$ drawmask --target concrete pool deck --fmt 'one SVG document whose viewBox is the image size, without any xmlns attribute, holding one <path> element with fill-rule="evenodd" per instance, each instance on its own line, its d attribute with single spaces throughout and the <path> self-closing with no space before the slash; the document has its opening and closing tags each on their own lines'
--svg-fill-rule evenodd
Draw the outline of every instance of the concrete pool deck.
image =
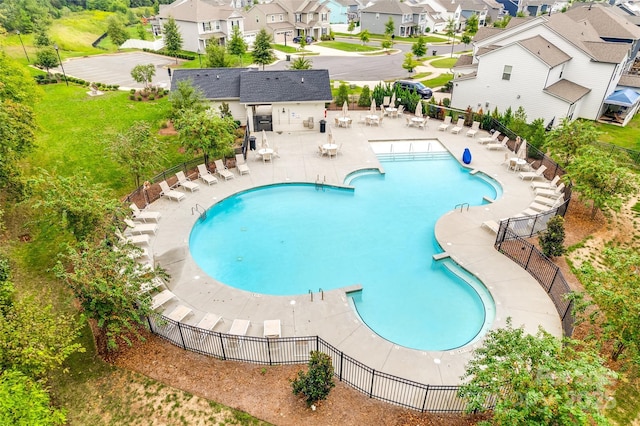
<svg viewBox="0 0 640 426">
<path fill-rule="evenodd" d="M 252 152 L 247 159 L 251 174 L 241 176 L 232 168 L 236 178 L 209 186 L 197 179 L 200 189 L 192 193 L 187 190 L 185 200 L 178 202 L 163 198 L 153 203 L 148 209 L 163 213 L 158 230 L 149 247 L 155 263 L 166 269 L 172 277 L 168 286 L 178 298 L 164 305 L 164 312 L 169 312 L 179 304 L 187 305 L 195 312 L 182 321 L 194 325 L 208 313 L 220 314 L 224 320 L 216 326 L 215 331 L 228 332 L 234 319 L 250 320 L 249 336 L 263 336 L 263 320 L 281 319 L 283 337 L 317 335 L 348 355 L 376 370 L 430 385 L 454 385 L 459 383 L 466 364 L 478 342 L 456 349 L 444 351 L 419 351 L 398 346 L 378 336 L 359 319 L 343 289 L 325 291 L 323 301 L 315 288 L 312 302 L 310 294 L 292 296 L 271 296 L 246 292 L 220 283 L 202 271 L 190 256 L 188 242 L 191 229 L 199 216 L 195 209 L 196 205 L 207 209 L 217 202 L 239 191 L 274 183 L 324 181 L 330 185 L 341 185 L 348 174 L 356 170 L 381 167 L 369 142 L 386 141 L 438 140 L 459 162 L 464 148 L 468 147 L 474 157 L 470 166 L 496 179 L 503 186 L 503 196 L 493 203 L 452 210 L 437 221 L 435 235 L 442 248 L 459 264 L 480 279 L 492 294 L 496 307 L 496 316 L 491 328 L 504 327 L 507 317 L 512 317 L 514 326 L 524 325 L 526 332 L 535 333 L 540 326 L 555 336 L 562 336 L 561 323 L 553 303 L 537 282 L 524 270 L 494 249 L 495 234 L 480 226 L 483 222 L 513 216 L 528 207 L 534 197 L 529 181 L 524 181 L 501 165 L 505 151 L 491 151 L 476 142 L 479 137 L 486 136 L 486 132 L 481 132 L 474 138 L 465 137 L 466 127 L 459 135 L 438 131 L 439 121 L 431 122 L 428 129 L 407 128 L 403 119 L 385 118 L 382 127 L 371 127 L 356 123 L 358 116 L 367 112 L 351 111 L 354 122 L 352 128 L 328 128 L 338 145 L 342 144 L 341 153 L 332 159 L 318 156 L 318 146 L 327 142 L 327 134 L 320 134 L 318 128 L 297 132 L 267 133 L 270 146 L 279 148 L 280 157 L 269 163 L 254 160 Z M 339 112 L 330 112 L 326 121 L 329 125 Z M 262 136 L 256 133 L 258 144 Z"/>
</svg>

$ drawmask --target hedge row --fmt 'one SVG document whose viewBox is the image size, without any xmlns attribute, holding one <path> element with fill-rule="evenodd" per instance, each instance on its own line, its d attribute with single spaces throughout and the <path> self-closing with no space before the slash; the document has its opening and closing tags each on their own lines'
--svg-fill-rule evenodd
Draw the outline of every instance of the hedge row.
<svg viewBox="0 0 640 426">
<path fill-rule="evenodd" d="M 150 49 L 146 48 L 143 48 L 143 51 L 162 55 L 167 56 L 174 58 L 176 57 L 180 59 L 191 60 L 195 60 L 196 56 L 191 54 L 181 53 L 179 53 L 175 55 L 170 55 L 165 49 L 157 50 Z"/>
</svg>

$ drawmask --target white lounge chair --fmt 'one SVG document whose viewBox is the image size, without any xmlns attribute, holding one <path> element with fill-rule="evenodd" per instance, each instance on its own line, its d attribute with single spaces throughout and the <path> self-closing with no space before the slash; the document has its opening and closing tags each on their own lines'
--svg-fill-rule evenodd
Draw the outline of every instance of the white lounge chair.
<svg viewBox="0 0 640 426">
<path fill-rule="evenodd" d="M 168 318 L 177 322 L 181 322 L 185 317 L 192 313 L 193 313 L 192 309 L 184 305 L 178 305 L 178 306 L 167 315 L 166 314 L 167 318 Z"/>
<path fill-rule="evenodd" d="M 125 236 L 119 231 L 121 230 L 116 229 L 115 234 L 119 238 L 121 242 L 139 246 L 145 245 L 149 245 L 150 239 L 149 235 L 144 234 L 136 235 L 129 235 Z"/>
<path fill-rule="evenodd" d="M 178 202 L 185 198 L 185 194 L 181 192 L 174 190 L 172 190 L 169 186 L 166 181 L 161 181 L 159 183 L 161 190 L 160 196 L 165 196 L 171 199 L 171 200 L 178 201 Z"/>
<path fill-rule="evenodd" d="M 215 184 L 219 182 L 218 181 L 217 178 L 210 173 L 205 164 L 201 164 L 197 166 L 198 172 L 198 176 L 201 180 L 209 185 Z"/>
<path fill-rule="evenodd" d="M 481 227 L 483 227 L 494 233 L 498 234 L 497 233 L 499 229 L 500 225 L 497 221 L 491 220 L 489 220 L 482 223 Z"/>
<path fill-rule="evenodd" d="M 245 336 L 247 332 L 250 325 L 250 321 L 241 319 L 234 319 L 228 334 L 234 336 Z M 229 342 L 232 346 L 239 347 L 243 340 L 233 337 L 231 337 Z"/>
<path fill-rule="evenodd" d="M 236 167 L 240 175 L 246 174 L 250 174 L 250 170 L 244 158 L 243 154 L 236 154 L 235 159 L 236 157 Z"/>
<path fill-rule="evenodd" d="M 216 167 L 216 174 L 225 180 L 233 179 L 236 176 L 231 172 L 229 171 L 227 167 L 223 164 L 221 159 L 217 160 L 215 160 L 214 163 Z"/>
<path fill-rule="evenodd" d="M 556 188 L 547 188 L 549 189 L 541 188 L 535 188 L 534 191 L 535 194 L 538 195 L 550 197 L 556 197 L 560 195 L 564 189 L 564 183 L 560 183 Z"/>
<path fill-rule="evenodd" d="M 157 294 L 152 297 L 150 306 L 151 310 L 155 310 L 162 306 L 170 300 L 177 296 L 169 290 L 164 290 Z"/>
<path fill-rule="evenodd" d="M 561 197 L 555 196 L 557 197 L 546 197 L 541 195 L 534 197 L 533 203 L 550 206 L 552 206 L 557 203 L 560 198 Z"/>
<path fill-rule="evenodd" d="M 151 221 L 158 222 L 161 216 L 160 212 L 148 211 L 144 210 L 140 210 L 136 204 L 134 202 L 129 206 L 132 211 L 132 217 L 136 220 L 146 222 L 147 220 Z"/>
<path fill-rule="evenodd" d="M 277 338 L 281 337 L 281 320 L 264 320 L 264 327 L 263 336 L 269 338 Z"/>
<path fill-rule="evenodd" d="M 196 327 L 201 328 L 207 330 L 213 330 L 218 323 L 223 321 L 222 316 L 211 313 L 207 313 L 196 325 Z"/>
<path fill-rule="evenodd" d="M 532 179 L 544 178 L 544 172 L 546 171 L 546 167 L 545 165 L 541 165 L 536 171 L 530 172 L 521 172 L 520 171 L 519 176 L 522 180 L 529 179 L 534 180 Z"/>
<path fill-rule="evenodd" d="M 440 124 L 438 128 L 439 131 L 446 131 L 450 126 L 452 121 L 452 117 L 450 116 L 445 116 L 443 123 Z"/>
<path fill-rule="evenodd" d="M 489 137 L 483 137 L 478 139 L 478 143 L 483 144 L 485 144 L 495 142 L 498 140 L 498 136 L 502 133 L 498 131 L 494 131 L 494 133 Z"/>
<path fill-rule="evenodd" d="M 505 136 L 501 142 L 497 142 L 489 143 L 485 145 L 486 149 L 491 150 L 498 150 L 507 149 L 507 143 L 509 140 L 509 138 Z"/>
<path fill-rule="evenodd" d="M 459 134 L 462 130 L 464 127 L 464 118 L 458 118 L 456 125 L 451 129 L 451 133 L 454 134 Z"/>
<path fill-rule="evenodd" d="M 158 224 L 146 223 L 136 223 L 129 219 L 124 219 L 124 221 L 127 226 L 127 232 L 134 234 L 155 234 L 158 228 Z"/>
<path fill-rule="evenodd" d="M 531 188 L 535 189 L 533 190 L 540 189 L 552 189 L 556 188 L 560 179 L 560 175 L 556 175 L 550 182 L 543 182 L 533 181 L 531 184 Z"/>
<path fill-rule="evenodd" d="M 480 123 L 477 121 L 473 121 L 471 128 L 466 132 L 466 136 L 469 137 L 475 137 L 475 136 L 479 131 L 479 127 Z"/>
<path fill-rule="evenodd" d="M 181 186 L 187 189 L 192 192 L 199 190 L 199 186 L 197 183 L 190 181 L 190 179 L 186 177 L 183 171 L 180 171 L 176 173 L 177 183 L 177 185 Z"/>
</svg>

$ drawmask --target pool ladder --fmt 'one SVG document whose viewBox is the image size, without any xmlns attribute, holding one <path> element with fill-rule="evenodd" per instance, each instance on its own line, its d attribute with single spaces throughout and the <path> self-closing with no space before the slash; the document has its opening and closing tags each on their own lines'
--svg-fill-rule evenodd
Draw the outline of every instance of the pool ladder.
<svg viewBox="0 0 640 426">
<path fill-rule="evenodd" d="M 462 212 L 464 207 L 466 206 L 466 210 L 468 211 L 470 206 L 471 205 L 467 202 L 463 203 L 461 203 L 456 205 L 454 208 L 455 211 L 458 207 L 460 208 L 460 212 Z"/>
<path fill-rule="evenodd" d="M 324 292 L 322 288 L 319 288 L 319 291 L 318 291 L 321 295 L 321 300 L 324 300 Z M 313 302 L 313 293 L 311 289 L 310 290 L 309 288 L 308 293 L 310 296 L 310 301 Z"/>
<path fill-rule="evenodd" d="M 326 183 L 326 176 L 323 176 L 323 178 L 321 182 L 318 174 L 315 183 L 315 188 L 317 191 L 320 190 L 324 191 L 324 187 Z"/>
<path fill-rule="evenodd" d="M 196 203 L 194 207 L 192 207 L 191 211 L 193 216 L 196 212 L 199 213 L 199 219 L 206 219 L 206 209 L 197 203 Z"/>
</svg>

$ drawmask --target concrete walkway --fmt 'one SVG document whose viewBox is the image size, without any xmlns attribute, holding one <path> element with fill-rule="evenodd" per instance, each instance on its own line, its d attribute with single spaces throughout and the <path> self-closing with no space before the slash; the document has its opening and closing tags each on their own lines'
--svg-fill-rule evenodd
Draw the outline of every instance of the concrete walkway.
<svg viewBox="0 0 640 426">
<path fill-rule="evenodd" d="M 200 182 L 200 190 L 186 195 L 186 200 L 180 203 L 163 198 L 152 204 L 148 209 L 163 212 L 157 235 L 152 239 L 151 250 L 155 262 L 168 270 L 172 277 L 169 287 L 179 298 L 165 305 L 167 313 L 179 303 L 189 306 L 195 312 L 184 321 L 194 325 L 208 312 L 222 315 L 224 319 L 214 330 L 227 333 L 234 319 L 248 319 L 251 324 L 247 335 L 262 336 L 264 320 L 278 319 L 282 320 L 282 336 L 318 335 L 345 353 L 374 369 L 427 384 L 457 384 L 477 342 L 455 350 L 431 352 L 414 350 L 398 346 L 378 336 L 361 321 L 349 302 L 344 288 L 325 292 L 323 300 L 316 296 L 312 302 L 308 294 L 289 297 L 271 296 L 250 293 L 225 285 L 206 275 L 191 258 L 188 244 L 190 231 L 198 217 L 192 210 L 196 203 L 207 208 L 236 192 L 263 185 L 287 182 L 315 182 L 318 176 L 330 184 L 341 185 L 348 173 L 361 169 L 379 168 L 380 164 L 369 143 L 378 141 L 419 140 L 437 139 L 459 160 L 465 147 L 469 147 L 473 155 L 472 167 L 496 179 L 503 186 L 503 197 L 491 204 L 473 207 L 466 211 L 452 211 L 440 218 L 436 224 L 435 235 L 440 244 L 454 260 L 479 278 L 490 291 L 495 301 L 496 316 L 491 328 L 503 327 L 507 317 L 512 317 L 515 326 L 524 325 L 527 332 L 535 333 L 539 325 L 556 336 L 562 336 L 561 323 L 553 304 L 539 284 L 527 273 L 493 248 L 494 234 L 481 227 L 482 222 L 515 215 L 527 207 L 534 197 L 530 185 L 500 164 L 504 157 L 504 151 L 489 151 L 465 135 L 466 129 L 457 135 L 437 131 L 438 122 L 432 122 L 428 130 L 404 127 L 404 120 L 385 118 L 381 128 L 356 123 L 359 113 L 351 112 L 354 122 L 353 128 L 330 128 L 338 144 L 342 144 L 342 155 L 330 160 L 317 154 L 317 145 L 326 141 L 328 135 L 320 134 L 318 128 L 297 132 L 267 133 L 271 146 L 278 146 L 281 157 L 270 163 L 248 160 L 252 173 L 210 186 Z M 329 112 L 328 123 L 332 123 L 335 113 Z"/>
</svg>

